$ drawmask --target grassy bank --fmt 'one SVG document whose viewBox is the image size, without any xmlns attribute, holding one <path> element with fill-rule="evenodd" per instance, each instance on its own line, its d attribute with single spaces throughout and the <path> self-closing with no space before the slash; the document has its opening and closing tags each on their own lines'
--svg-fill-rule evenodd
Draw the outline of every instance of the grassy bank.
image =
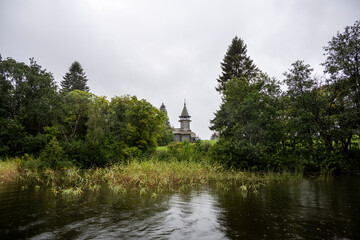
<svg viewBox="0 0 360 240">
<path fill-rule="evenodd" d="M 214 184 L 218 189 L 227 190 L 237 187 L 244 191 L 256 192 L 260 186 L 275 182 L 292 182 L 302 180 L 302 174 L 275 173 L 271 172 L 264 173 L 226 170 L 219 165 L 211 164 L 207 162 L 177 161 L 159 161 L 155 159 L 149 159 L 144 161 L 133 160 L 127 163 L 116 164 L 102 168 L 82 169 L 75 167 L 58 169 L 44 168 L 40 169 L 36 168 L 31 169 L 22 166 L 22 164 L 16 161 L 0 161 L 0 181 L 4 183 L 17 181 L 28 186 L 39 187 L 45 186 L 50 188 L 56 194 L 69 194 L 76 195 L 80 194 L 84 191 L 97 191 L 102 188 L 107 187 L 116 193 L 125 193 L 129 191 L 137 191 L 140 195 L 149 194 L 153 197 L 164 191 L 183 192 L 199 186 Z"/>
<path fill-rule="evenodd" d="M 19 162 L 13 160 L 11 161 L 0 161 L 0 183 L 7 182 L 12 182 L 17 180 L 20 176 L 20 167 Z"/>
</svg>

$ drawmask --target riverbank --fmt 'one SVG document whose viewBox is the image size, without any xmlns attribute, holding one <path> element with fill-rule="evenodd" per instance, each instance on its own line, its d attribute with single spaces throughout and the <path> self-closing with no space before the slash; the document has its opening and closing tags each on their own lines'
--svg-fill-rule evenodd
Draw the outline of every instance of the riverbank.
<svg viewBox="0 0 360 240">
<path fill-rule="evenodd" d="M 86 169 L 82 169 L 75 167 L 57 169 L 45 168 L 30 168 L 24 167 L 22 163 L 14 160 L 0 161 L 0 183 L 5 183 L 18 181 L 25 186 L 37 188 L 42 187 L 50 187 L 54 194 L 71 195 L 78 195 L 86 191 L 97 191 L 104 187 L 108 187 L 115 193 L 121 193 L 125 194 L 129 191 L 137 191 L 141 195 L 150 194 L 153 198 L 163 191 L 184 192 L 203 185 L 214 184 L 219 188 L 226 191 L 235 187 L 243 191 L 256 193 L 260 186 L 266 185 L 275 182 L 297 182 L 302 180 L 302 173 L 291 173 L 285 172 L 281 173 L 269 172 L 262 173 L 260 172 L 238 171 L 225 169 L 220 165 L 211 163 L 204 161 L 199 162 L 187 161 L 180 162 L 175 160 L 169 161 L 160 161 L 152 158 L 147 160 L 141 161 L 135 159 L 130 162 L 114 164 L 106 167 Z"/>
</svg>

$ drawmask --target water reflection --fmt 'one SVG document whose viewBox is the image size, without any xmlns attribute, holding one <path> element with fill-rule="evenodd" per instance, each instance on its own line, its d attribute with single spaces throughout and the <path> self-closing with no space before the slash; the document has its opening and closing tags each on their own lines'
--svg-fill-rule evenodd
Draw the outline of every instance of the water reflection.
<svg viewBox="0 0 360 240">
<path fill-rule="evenodd" d="M 360 180 L 359 176 L 351 177 L 344 177 L 330 184 L 306 181 L 298 185 L 274 185 L 263 188 L 261 192 L 257 195 L 249 195 L 245 198 L 240 192 L 235 190 L 232 194 L 222 194 L 219 200 L 220 206 L 224 211 L 223 222 L 226 226 L 227 231 L 226 236 L 231 239 L 235 238 L 246 239 L 319 239 L 360 239 L 360 205 L 359 196 Z"/>
<path fill-rule="evenodd" d="M 25 238 L 36 239 L 268 239 L 335 239 L 339 238 L 348 239 L 360 239 L 360 201 L 360 176 L 342 177 L 331 184 L 323 184 L 309 181 L 305 181 L 298 185 L 273 185 L 261 189 L 258 194 L 247 194 L 237 188 L 224 192 L 211 187 L 182 194 L 161 194 L 155 199 L 148 197 L 140 197 L 138 192 L 131 192 L 125 195 L 116 194 L 104 189 L 97 193 L 88 192 L 76 198 L 56 197 L 47 189 L 41 189 L 28 188 L 17 185 L 0 185 L 0 239 L 21 239 Z"/>
</svg>

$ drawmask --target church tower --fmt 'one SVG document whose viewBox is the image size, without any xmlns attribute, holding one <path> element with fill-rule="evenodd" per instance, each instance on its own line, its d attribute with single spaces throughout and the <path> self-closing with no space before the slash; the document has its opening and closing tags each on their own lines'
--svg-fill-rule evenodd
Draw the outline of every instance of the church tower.
<svg viewBox="0 0 360 240">
<path fill-rule="evenodd" d="M 180 128 L 181 131 L 191 131 L 190 129 L 190 125 L 191 119 L 190 121 L 191 116 L 190 116 L 186 107 L 186 103 L 184 103 L 184 106 L 182 112 L 180 117 L 179 115 Z"/>
<path fill-rule="evenodd" d="M 186 141 L 194 143 L 196 139 L 196 135 L 195 133 L 191 131 L 190 127 L 191 117 L 188 112 L 186 105 L 186 102 L 184 102 L 184 106 L 181 115 L 179 116 L 180 128 L 174 128 L 174 141 L 177 142 L 181 142 L 186 140 Z"/>
</svg>

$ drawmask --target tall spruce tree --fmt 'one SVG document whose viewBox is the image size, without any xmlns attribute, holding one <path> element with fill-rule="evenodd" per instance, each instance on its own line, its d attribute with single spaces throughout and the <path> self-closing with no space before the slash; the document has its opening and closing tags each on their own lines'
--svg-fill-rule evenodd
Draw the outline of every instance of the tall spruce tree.
<svg viewBox="0 0 360 240">
<path fill-rule="evenodd" d="M 162 134 L 158 140 L 158 144 L 162 146 L 164 146 L 168 144 L 172 141 L 173 141 L 173 133 L 168 116 L 166 108 L 163 102 L 160 107 L 160 111 L 161 111 L 165 114 L 166 118 L 165 126 Z"/>
<path fill-rule="evenodd" d="M 219 133 L 220 137 L 218 142 L 213 149 L 213 158 L 229 166 L 244 168 L 256 166 L 259 167 L 265 167 L 271 156 L 276 150 L 276 148 L 281 139 L 280 125 L 277 121 L 278 117 L 280 88 L 278 82 L 264 74 L 259 70 L 247 54 L 246 46 L 241 38 L 235 37 L 229 47 L 221 64 L 222 73 L 217 80 L 219 84 L 216 89 L 222 96 L 222 103 L 219 110 L 215 114 L 215 118 L 209 122 L 211 123 L 210 129 Z"/>
<path fill-rule="evenodd" d="M 88 80 L 82 67 L 80 63 L 76 61 L 72 63 L 72 64 L 69 68 L 69 72 L 67 72 L 63 78 L 63 80 L 61 83 L 62 91 L 65 92 L 69 92 L 75 90 L 79 90 L 89 92 L 90 88 L 86 85 Z"/>
<path fill-rule="evenodd" d="M 247 55 L 247 47 L 243 40 L 235 36 L 225 55 L 222 64 L 221 62 L 222 73 L 217 80 L 219 85 L 215 89 L 221 93 L 225 90 L 225 84 L 233 78 L 239 78 L 243 77 L 250 80 L 256 76 L 258 69 L 251 59 Z"/>
</svg>

